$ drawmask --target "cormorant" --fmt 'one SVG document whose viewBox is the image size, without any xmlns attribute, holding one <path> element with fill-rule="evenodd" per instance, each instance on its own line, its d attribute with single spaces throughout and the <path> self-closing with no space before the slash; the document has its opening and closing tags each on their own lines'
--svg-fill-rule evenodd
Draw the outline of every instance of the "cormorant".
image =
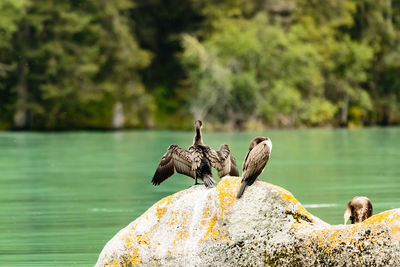
<svg viewBox="0 0 400 267">
<path fill-rule="evenodd" d="M 257 178 L 262 172 L 268 161 L 272 150 L 272 143 L 270 139 L 266 137 L 256 137 L 251 141 L 248 152 L 243 163 L 242 180 L 241 186 L 237 195 L 237 199 L 241 197 L 246 187 L 252 185 Z"/>
<path fill-rule="evenodd" d="M 356 196 L 349 202 L 348 202 L 344 215 L 344 223 L 345 225 L 350 218 L 352 224 L 358 223 L 363 221 L 372 216 L 373 212 L 373 209 L 371 201 L 366 197 L 362 196 Z"/>
<path fill-rule="evenodd" d="M 235 159 L 231 154 L 228 145 L 223 144 L 217 152 L 203 143 L 201 130 L 202 126 L 202 122 L 198 119 L 195 123 L 195 134 L 192 146 L 187 150 L 181 148 L 177 145 L 171 145 L 161 159 L 161 160 L 152 180 L 153 185 L 158 185 L 170 177 L 176 172 L 186 175 L 195 179 L 195 185 L 198 184 L 197 179 L 203 180 L 206 187 L 211 187 L 215 182 L 212 176 L 212 172 L 211 168 L 213 167 L 218 170 L 218 175 L 220 178 L 228 174 L 234 176 L 239 176 L 239 175 Z"/>
</svg>

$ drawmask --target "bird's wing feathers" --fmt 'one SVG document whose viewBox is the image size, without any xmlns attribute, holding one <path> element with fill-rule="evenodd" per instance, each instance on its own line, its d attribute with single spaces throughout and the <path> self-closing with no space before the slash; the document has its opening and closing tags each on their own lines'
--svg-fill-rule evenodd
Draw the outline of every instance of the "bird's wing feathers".
<svg viewBox="0 0 400 267">
<path fill-rule="evenodd" d="M 175 169 L 178 173 L 184 174 L 189 176 L 193 176 L 192 169 L 193 162 L 193 158 L 191 154 L 187 151 L 177 146 L 173 151 L 172 156 Z"/>
<path fill-rule="evenodd" d="M 247 171 L 249 161 L 248 160 L 249 155 L 251 151 L 247 151 L 249 152 L 247 153 L 245 159 L 243 163 L 242 174 L 242 176 L 245 171 L 246 169 Z"/>
<path fill-rule="evenodd" d="M 239 171 L 237 166 L 236 161 L 232 154 L 230 154 L 230 160 L 231 164 L 230 162 L 231 168 L 229 174 L 229 175 L 234 176 L 239 176 Z"/>
<path fill-rule="evenodd" d="M 248 181 L 248 184 L 251 185 L 255 180 L 262 172 L 269 159 L 270 155 L 270 149 L 265 144 L 261 143 L 257 145 L 252 149 L 252 150 L 247 153 L 245 161 L 243 167 L 243 173 L 242 175 L 244 180 Z"/>
<path fill-rule="evenodd" d="M 216 151 L 208 147 L 205 151 L 207 157 L 210 161 L 211 165 L 218 171 L 218 175 L 220 178 L 228 174 L 235 176 L 239 176 L 238 171 L 234 157 L 231 154 L 228 145 L 223 144 L 225 145 L 221 145 L 220 149 Z"/>
<path fill-rule="evenodd" d="M 189 149 L 189 153 L 191 154 L 192 160 L 191 170 L 194 171 L 200 166 L 202 158 L 202 151 L 198 147 L 192 146 Z"/>
<path fill-rule="evenodd" d="M 152 182 L 154 185 L 158 185 L 170 177 L 176 172 L 192 177 L 195 175 L 192 169 L 193 161 L 191 153 L 183 149 L 176 145 L 171 145 L 161 159 L 156 171 L 153 177 Z"/>
</svg>

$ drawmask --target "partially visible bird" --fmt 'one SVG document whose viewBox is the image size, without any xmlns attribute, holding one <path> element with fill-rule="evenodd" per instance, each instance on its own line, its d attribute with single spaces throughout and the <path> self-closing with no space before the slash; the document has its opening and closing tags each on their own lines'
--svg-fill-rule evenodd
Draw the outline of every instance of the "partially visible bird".
<svg viewBox="0 0 400 267">
<path fill-rule="evenodd" d="M 237 195 L 237 199 L 241 197 L 244 191 L 247 186 L 251 186 L 257 178 L 263 171 L 270 157 L 272 149 L 272 143 L 270 139 L 266 137 L 256 137 L 251 141 L 248 152 L 246 156 L 243 164 L 242 179 L 241 186 Z"/>
<path fill-rule="evenodd" d="M 203 180 L 205 187 L 211 187 L 215 182 L 212 176 L 212 167 L 217 169 L 219 177 L 222 177 L 228 174 L 233 176 L 237 176 L 239 175 L 235 160 L 230 151 L 228 145 L 223 144 L 217 152 L 203 143 L 201 130 L 202 126 L 202 122 L 198 119 L 195 123 L 195 134 L 192 146 L 187 150 L 181 148 L 177 145 L 171 145 L 161 159 L 158 167 L 153 177 L 152 182 L 154 185 L 158 185 L 170 177 L 176 172 L 186 175 L 195 179 L 195 185 L 198 184 L 197 179 Z"/>
<path fill-rule="evenodd" d="M 362 196 L 356 196 L 349 202 L 348 202 L 344 215 L 344 223 L 345 225 L 350 218 L 352 224 L 358 223 L 363 221 L 372 216 L 373 212 L 373 209 L 371 201 L 366 197 Z"/>
</svg>

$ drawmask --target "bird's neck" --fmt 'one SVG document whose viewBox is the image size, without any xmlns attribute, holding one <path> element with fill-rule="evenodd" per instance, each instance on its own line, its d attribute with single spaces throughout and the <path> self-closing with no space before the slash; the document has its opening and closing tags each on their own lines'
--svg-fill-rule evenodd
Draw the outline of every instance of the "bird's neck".
<svg viewBox="0 0 400 267">
<path fill-rule="evenodd" d="M 201 135 L 201 130 L 200 128 L 196 128 L 196 131 L 193 143 L 195 145 L 203 145 L 202 134 Z"/>
</svg>

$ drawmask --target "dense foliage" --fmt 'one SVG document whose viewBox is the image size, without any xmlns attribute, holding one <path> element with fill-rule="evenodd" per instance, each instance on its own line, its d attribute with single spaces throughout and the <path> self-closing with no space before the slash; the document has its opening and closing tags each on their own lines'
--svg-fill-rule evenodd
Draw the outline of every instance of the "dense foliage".
<svg viewBox="0 0 400 267">
<path fill-rule="evenodd" d="M 64 1 L 2 0 L 0 4 L 0 129 L 57 129 L 143 127 L 189 128 L 194 118 L 207 120 L 208 124 L 222 129 L 255 129 L 266 126 L 285 127 L 333 125 L 338 126 L 381 125 L 400 124 L 400 0 L 227 0 L 223 1 L 209 0 L 170 1 L 154 0 L 68 0 Z"/>
</svg>

